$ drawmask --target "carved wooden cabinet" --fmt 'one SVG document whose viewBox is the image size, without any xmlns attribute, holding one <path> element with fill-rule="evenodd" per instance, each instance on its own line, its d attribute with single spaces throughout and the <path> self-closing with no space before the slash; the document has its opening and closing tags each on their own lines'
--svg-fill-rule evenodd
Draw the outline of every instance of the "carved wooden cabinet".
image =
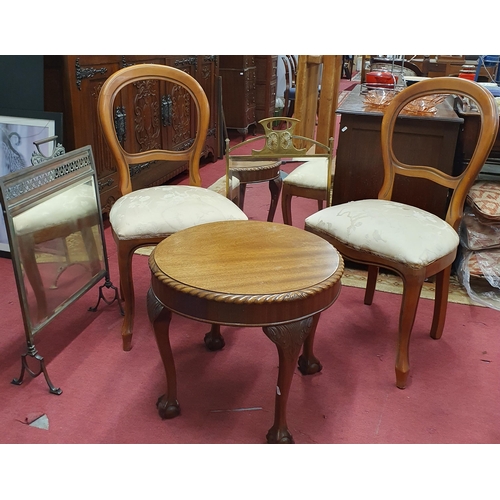
<svg viewBox="0 0 500 500">
<path fill-rule="evenodd" d="M 256 67 L 256 95 L 255 118 L 257 122 L 265 118 L 274 116 L 277 90 L 277 66 L 278 56 L 254 55 Z M 263 132 L 262 128 L 259 124 L 260 132 Z"/>
<path fill-rule="evenodd" d="M 249 127 L 256 124 L 256 73 L 255 56 L 251 55 L 221 55 L 219 73 L 222 80 L 222 103 L 225 119 L 226 128 L 231 129 L 236 129 L 245 136 L 248 132 Z"/>
<path fill-rule="evenodd" d="M 215 161 L 220 155 L 219 130 L 218 69 L 218 56 L 110 56 L 100 55 L 96 56 L 44 56 L 44 89 L 45 111 L 62 111 L 64 127 L 64 145 L 67 151 L 87 145 L 92 145 L 98 178 L 101 204 L 104 212 L 108 212 L 114 202 L 120 195 L 118 188 L 118 176 L 115 165 L 101 132 L 97 114 L 97 100 L 101 86 L 112 73 L 128 65 L 144 63 L 162 64 L 175 67 L 192 75 L 202 86 L 209 100 L 211 115 L 203 156 Z M 142 81 L 120 93 L 115 104 L 115 124 L 124 148 L 134 152 L 154 146 L 181 150 L 187 148 L 193 141 L 195 128 L 194 111 L 190 105 L 190 97 L 176 86 L 162 82 Z M 130 165 L 134 189 L 165 183 L 188 168 L 186 163 L 164 162 L 153 165 Z M 145 113 L 153 127 L 145 127 L 142 118 Z"/>
</svg>

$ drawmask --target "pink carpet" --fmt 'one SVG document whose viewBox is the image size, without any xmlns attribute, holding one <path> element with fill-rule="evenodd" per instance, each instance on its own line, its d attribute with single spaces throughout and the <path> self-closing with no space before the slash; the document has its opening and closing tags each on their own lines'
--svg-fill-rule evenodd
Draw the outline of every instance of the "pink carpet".
<svg viewBox="0 0 500 500">
<path fill-rule="evenodd" d="M 0 341 L 1 443 L 263 443 L 274 418 L 274 389 L 278 367 L 277 350 L 259 328 L 222 328 L 227 346 L 220 352 L 207 352 L 202 341 L 208 326 L 174 315 L 171 336 L 178 374 L 180 417 L 167 421 L 160 420 L 154 403 L 164 391 L 164 375 L 146 310 L 145 296 L 150 282 L 146 256 L 136 256 L 134 267 L 137 307 L 133 348 L 129 353 L 121 350 L 119 307 L 102 305 L 95 314 L 86 310 L 96 302 L 97 288 L 90 291 L 39 334 L 35 344 L 46 361 L 52 382 L 64 390 L 61 396 L 50 395 L 43 377 L 29 378 L 19 387 L 9 383 L 20 372 L 20 356 L 24 349 L 24 335 L 11 264 L 6 258 L 0 260 L 4 294 L 0 309 L 4 324 Z M 422 299 L 411 342 L 411 377 L 407 390 L 396 389 L 394 367 L 400 296 L 378 292 L 372 306 L 363 306 L 363 290 L 344 287 L 337 302 L 322 315 L 317 332 L 316 353 L 324 367 L 320 374 L 304 377 L 297 370 L 288 404 L 288 425 L 297 443 L 500 443 L 499 411 L 500 407 L 500 343 L 498 335 L 498 312 L 490 309 L 450 304 L 443 338 L 437 342 L 428 337 L 433 302 Z M 248 216 L 265 221 L 270 198 L 266 183 L 249 186 L 246 198 Z M 314 201 L 293 199 L 294 225 L 301 227 L 305 217 L 316 209 Z M 112 281 L 118 285 L 115 247 L 108 228 L 106 233 Z M 208 182 L 219 175 L 224 162 L 202 166 L 202 175 Z M 48 430 L 28 426 L 25 420 L 45 414 L 49 423 Z M 282 220 L 279 209 L 275 221 Z"/>
<path fill-rule="evenodd" d="M 96 313 L 86 311 L 97 302 L 97 288 L 92 289 L 41 332 L 35 340 L 39 352 L 45 359 L 52 382 L 64 391 L 60 396 L 49 394 L 45 379 L 27 377 L 22 387 L 9 383 L 20 373 L 20 357 L 26 345 L 11 262 L 0 258 L 3 293 L 0 309 L 3 324 L 0 339 L 0 443 L 264 443 L 266 433 L 273 423 L 274 391 L 278 369 L 277 349 L 258 328 L 222 327 L 227 346 L 220 352 L 208 352 L 202 341 L 209 326 L 174 315 L 171 338 L 178 375 L 178 391 L 182 414 L 173 420 L 161 421 L 154 404 L 165 388 L 164 374 L 147 314 L 145 297 L 149 286 L 148 258 L 136 255 L 134 265 L 137 305 L 133 350 L 122 352 L 120 333 L 121 316 L 116 305 L 101 305 Z M 325 368 L 319 374 L 304 377 L 296 370 L 288 403 L 288 426 L 297 443 L 349 444 L 360 443 L 500 443 L 500 340 L 498 334 L 499 313 L 491 309 L 450 304 L 443 338 L 437 342 L 429 337 L 433 301 L 422 299 L 411 339 L 411 380 L 406 390 L 396 389 L 394 369 L 400 295 L 377 292 L 372 306 L 363 306 L 363 289 L 344 287 L 337 302 L 322 314 L 317 332 L 315 352 Z M 265 220 L 270 199 L 267 183 L 248 185 L 245 208 L 250 218 Z M 291 207 L 295 226 L 303 227 L 304 218 L 316 210 L 315 200 L 294 199 Z M 223 160 L 202 166 L 203 185 L 209 184 L 224 172 Z M 119 285 L 115 247 L 108 228 L 106 234 L 112 282 Z M 48 420 L 48 429 L 41 429 L 27 424 L 41 414 Z M 282 222 L 280 206 L 274 222 Z"/>
<path fill-rule="evenodd" d="M 162 422 L 155 407 L 156 400 L 165 390 L 164 373 L 146 310 L 145 296 L 149 286 L 148 257 L 136 256 L 134 266 L 137 307 L 133 348 L 129 353 L 121 350 L 119 307 L 101 305 L 96 313 L 87 312 L 97 301 L 97 287 L 91 290 L 43 330 L 34 341 L 45 359 L 52 382 L 64 391 L 60 396 L 50 394 L 43 377 L 27 378 L 21 387 L 9 382 L 20 374 L 20 357 L 26 347 L 11 261 L 0 259 L 2 282 L 0 353 L 0 438 L 5 492 L 33 485 L 39 498 L 66 498 L 69 490 L 99 498 L 145 498 L 155 496 L 166 486 L 168 493 L 190 498 L 216 494 L 218 498 L 266 498 L 266 493 L 299 496 L 338 492 L 341 498 L 365 498 L 372 495 L 399 496 L 402 491 L 433 497 L 485 497 L 497 489 L 495 447 L 369 446 L 373 444 L 500 444 L 500 342 L 498 334 L 498 311 L 450 303 L 443 339 L 435 341 L 428 336 L 433 302 L 422 298 L 411 341 L 411 373 L 408 388 L 402 391 L 395 387 L 394 367 L 400 296 L 377 291 L 372 307 L 363 305 L 363 289 L 344 287 L 337 302 L 321 316 L 314 350 L 324 366 L 321 373 L 305 377 L 296 370 L 288 403 L 288 425 L 297 445 L 291 447 L 220 447 L 224 444 L 262 444 L 273 421 L 275 387 L 278 370 L 277 350 L 259 328 L 221 328 L 227 345 L 221 352 L 208 352 L 202 341 L 209 326 L 177 316 L 173 317 L 171 338 L 176 365 L 181 416 Z M 266 183 L 248 186 L 245 209 L 251 219 L 266 220 L 270 196 Z M 304 219 L 317 209 L 313 200 L 293 199 L 292 210 L 295 225 L 302 228 Z M 222 160 L 201 168 L 205 186 L 224 173 Z M 108 228 L 106 232 L 111 278 L 118 286 L 116 250 Z M 69 447 L 39 446 L 40 444 L 143 444 L 151 446 L 103 447 Z M 303 448 L 304 443 L 330 445 Z M 280 207 L 274 221 L 282 222 Z M 174 446 L 209 443 L 213 446 Z"/>
</svg>

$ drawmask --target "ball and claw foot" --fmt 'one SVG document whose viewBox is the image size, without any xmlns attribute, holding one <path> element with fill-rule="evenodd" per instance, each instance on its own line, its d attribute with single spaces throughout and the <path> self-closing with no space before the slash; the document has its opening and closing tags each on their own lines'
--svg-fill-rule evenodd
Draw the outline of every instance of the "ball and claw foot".
<svg viewBox="0 0 500 500">
<path fill-rule="evenodd" d="M 221 350 L 225 346 L 225 342 L 223 337 L 221 335 L 214 337 L 211 332 L 210 332 L 206 334 L 204 338 L 204 342 L 207 348 L 211 351 L 216 351 Z"/>
<path fill-rule="evenodd" d="M 295 444 L 292 436 L 287 429 L 276 430 L 272 427 L 268 432 L 266 436 L 267 443 L 272 444 Z"/>
<path fill-rule="evenodd" d="M 317 373 L 322 370 L 322 366 L 320 362 L 315 358 L 311 359 L 307 359 L 301 354 L 298 361 L 298 368 L 300 372 L 304 375 L 309 375 Z"/>
<path fill-rule="evenodd" d="M 180 414 L 180 407 L 178 402 L 176 400 L 175 404 L 171 404 L 169 405 L 167 400 L 163 400 L 164 396 L 160 396 L 156 404 L 158 410 L 159 416 L 163 419 L 170 419 L 174 418 Z"/>
</svg>

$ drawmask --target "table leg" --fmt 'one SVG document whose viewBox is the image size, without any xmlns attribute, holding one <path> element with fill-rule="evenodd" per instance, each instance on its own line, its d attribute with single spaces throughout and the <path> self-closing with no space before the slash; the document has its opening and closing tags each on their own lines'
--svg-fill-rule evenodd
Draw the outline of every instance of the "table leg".
<svg viewBox="0 0 500 500">
<path fill-rule="evenodd" d="M 304 346 L 303 351 L 299 358 L 298 367 L 300 372 L 304 375 L 308 375 L 317 373 L 322 370 L 322 366 L 319 360 L 315 356 L 313 352 L 313 344 L 317 326 L 321 313 L 318 313 L 313 316 L 313 320 L 309 334 L 304 342 Z"/>
<path fill-rule="evenodd" d="M 268 215 L 267 222 L 271 222 L 273 221 L 282 187 L 282 178 L 280 174 L 278 177 L 269 181 L 269 189 L 271 193 L 271 200 L 270 207 Z"/>
<path fill-rule="evenodd" d="M 147 295 L 147 302 L 148 314 L 154 330 L 157 344 L 164 367 L 166 376 L 167 386 L 167 392 L 158 399 L 157 403 L 158 413 L 162 419 L 168 419 L 176 417 L 180 412 L 180 407 L 177 398 L 176 371 L 173 356 L 169 339 L 169 327 L 172 316 L 172 312 L 162 305 L 150 288 Z"/>
<path fill-rule="evenodd" d="M 303 320 L 291 323 L 280 325 L 263 327 L 264 332 L 272 342 L 276 344 L 279 357 L 279 369 L 275 403 L 275 415 L 274 424 L 268 432 L 266 437 L 268 443 L 294 443 L 293 439 L 287 427 L 286 416 L 286 407 L 294 371 L 300 351 L 309 333 L 314 322 L 312 316 Z"/>
<path fill-rule="evenodd" d="M 211 329 L 204 337 L 204 342 L 207 348 L 211 351 L 215 351 L 220 350 L 225 346 L 225 342 L 223 337 L 220 332 L 220 325 L 216 324 L 212 324 Z"/>
</svg>

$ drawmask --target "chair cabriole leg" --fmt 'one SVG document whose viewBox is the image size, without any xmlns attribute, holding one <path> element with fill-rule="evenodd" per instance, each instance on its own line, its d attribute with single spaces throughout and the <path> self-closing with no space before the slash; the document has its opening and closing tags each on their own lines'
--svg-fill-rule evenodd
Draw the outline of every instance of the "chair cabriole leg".
<svg viewBox="0 0 500 500">
<path fill-rule="evenodd" d="M 367 282 L 365 291 L 364 302 L 365 305 L 371 305 L 372 303 L 376 287 L 379 269 L 377 266 L 369 265 L 368 267 Z"/>
<path fill-rule="evenodd" d="M 446 315 L 448 299 L 450 277 L 451 273 L 451 266 L 448 267 L 436 275 L 435 288 L 435 298 L 433 318 L 430 335 L 434 339 L 440 339 L 443 332 Z"/>
<path fill-rule="evenodd" d="M 120 281 L 120 289 L 122 294 L 122 298 L 124 302 L 124 317 L 121 330 L 123 346 L 123 350 L 128 351 L 132 349 L 132 335 L 135 310 L 135 297 L 132 276 L 132 260 L 134 251 L 134 247 L 129 244 L 125 241 L 118 241 L 118 262 Z"/>
<path fill-rule="evenodd" d="M 424 279 L 420 276 L 403 276 L 403 293 L 400 313 L 399 330 L 398 349 L 395 369 L 396 375 L 396 384 L 398 388 L 403 389 L 406 387 L 410 368 L 409 355 L 409 345 L 411 333 L 413 327 L 421 291 Z"/>
</svg>

